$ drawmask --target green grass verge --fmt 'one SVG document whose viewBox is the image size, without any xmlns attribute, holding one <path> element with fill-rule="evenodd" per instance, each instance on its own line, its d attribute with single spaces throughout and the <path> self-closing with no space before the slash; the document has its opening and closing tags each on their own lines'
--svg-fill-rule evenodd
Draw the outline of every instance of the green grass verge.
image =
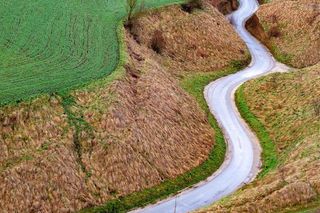
<svg viewBox="0 0 320 213">
<path fill-rule="evenodd" d="M 249 124 L 250 128 L 254 131 L 260 142 L 262 149 L 262 163 L 263 161 L 262 170 L 258 177 L 262 177 L 266 175 L 269 171 L 275 168 L 278 164 L 278 156 L 277 156 L 275 144 L 273 142 L 270 138 L 269 134 L 263 125 L 250 110 L 249 107 L 246 102 L 244 91 L 244 86 L 246 85 L 242 85 L 236 92 L 235 96 L 236 104 L 241 115 L 244 120 Z"/>
<path fill-rule="evenodd" d="M 208 121 L 214 130 L 215 132 L 215 144 L 211 151 L 207 160 L 197 167 L 173 179 L 167 180 L 156 186 L 116 199 L 112 200 L 101 206 L 83 209 L 79 212 L 83 213 L 96 213 L 105 212 L 109 213 L 120 212 L 126 212 L 134 208 L 142 207 L 168 197 L 177 193 L 181 190 L 191 186 L 205 179 L 215 172 L 221 165 L 224 161 L 226 149 L 226 145 L 224 139 L 223 134 L 217 122 L 210 112 L 203 95 L 204 87 L 212 81 L 235 72 L 248 64 L 249 60 L 244 61 L 246 62 L 233 62 L 231 67 L 225 70 L 208 73 L 199 73 L 186 76 L 181 81 L 181 86 L 191 95 L 196 99 L 200 107 L 204 110 L 208 117 Z"/>
</svg>

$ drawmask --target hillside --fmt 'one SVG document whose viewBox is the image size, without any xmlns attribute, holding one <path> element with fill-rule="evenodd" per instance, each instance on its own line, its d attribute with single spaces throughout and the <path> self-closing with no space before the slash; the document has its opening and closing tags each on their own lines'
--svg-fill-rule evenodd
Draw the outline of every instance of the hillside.
<svg viewBox="0 0 320 213">
<path fill-rule="evenodd" d="M 237 104 L 242 114 L 254 129 L 262 137 L 263 141 L 268 143 L 266 153 L 268 161 L 264 168 L 268 168 L 253 182 L 229 197 L 208 208 L 203 209 L 197 212 L 302 212 L 307 211 L 316 212 L 320 205 L 319 173 L 318 168 L 320 164 L 319 157 L 320 124 L 319 113 L 319 95 L 320 78 L 319 49 L 320 45 L 319 30 L 319 1 L 306 1 L 302 0 L 294 1 L 272 0 L 262 5 L 255 18 L 251 19 L 247 26 L 252 33 L 269 47 L 275 55 L 277 59 L 296 67 L 309 67 L 283 74 L 275 74 L 245 83 L 237 92 Z M 262 24 L 265 32 L 261 31 Z"/>
<path fill-rule="evenodd" d="M 320 164 L 319 155 L 320 126 L 319 109 L 320 64 L 315 65 L 315 66 L 284 74 L 275 74 L 248 82 L 237 93 L 239 100 L 244 100 L 250 110 L 258 119 L 263 125 L 268 133 L 271 140 L 275 145 L 279 163 L 276 169 L 265 176 L 260 178 L 237 192 L 236 194 L 210 207 L 199 212 L 283 212 L 295 209 L 307 208 L 315 206 L 319 206 L 320 180 L 318 169 Z"/>
<path fill-rule="evenodd" d="M 101 38 L 92 33 L 92 45 L 99 47 L 104 54 L 110 53 L 116 57 L 117 49 L 121 50 L 121 66 L 109 76 L 71 92 L 67 90 L 60 90 L 87 80 L 71 74 L 59 79 L 70 83 L 67 84 L 53 83 L 55 73 L 64 71 L 66 61 L 62 52 L 54 66 L 47 61 L 38 60 L 35 64 L 21 58 L 33 72 L 29 75 L 44 75 L 49 69 L 53 76 L 46 78 L 34 78 L 38 81 L 44 80 L 41 84 L 41 92 L 55 91 L 54 87 L 59 86 L 59 90 L 49 95 L 43 95 L 33 99 L 4 106 L 0 110 L 0 150 L 2 154 L 0 160 L 0 208 L 4 211 L 67 212 L 102 204 L 111 199 L 120 197 L 159 184 L 165 180 L 173 178 L 199 165 L 207 159 L 211 150 L 215 143 L 214 133 L 207 120 L 207 116 L 201 109 L 196 101 L 179 86 L 179 78 L 193 70 L 184 68 L 200 66 L 194 72 L 211 71 L 215 68 L 227 67 L 247 59 L 245 47 L 226 20 L 215 8 L 209 5 L 190 14 L 175 6 L 155 11 L 139 18 L 136 23 L 143 23 L 136 34 L 146 31 L 154 35 L 150 20 L 160 23 L 166 31 L 165 38 L 166 44 L 161 55 L 155 52 L 141 34 L 140 43 L 132 32 L 126 32 L 126 47 L 117 47 L 109 52 L 108 44 L 104 50 Z M 205 57 L 221 56 L 210 64 L 196 54 L 200 50 L 191 48 L 192 57 L 186 59 L 181 47 L 174 47 L 174 38 L 182 38 L 183 45 L 194 45 L 198 40 L 202 41 L 201 50 Z M 18 100 L 21 96 L 30 97 L 39 92 L 31 88 L 23 93 L 16 86 L 10 86 L 10 93 Z M 92 80 L 97 67 L 87 58 L 84 65 L 77 70 L 71 70 L 81 73 L 82 67 Z M 91 12 L 99 17 L 103 7 L 97 10 L 99 4 L 92 6 L 89 2 L 75 5 Z M 33 85 L 27 77 L 25 81 L 12 76 L 16 85 Z M 206 27 L 207 35 L 201 31 L 189 32 L 186 37 L 181 36 L 188 30 L 200 27 Z M 173 22 L 165 22 L 174 17 L 181 25 L 174 26 Z M 99 29 L 106 28 L 99 22 L 94 22 L 93 26 Z M 56 2 L 54 6 L 63 8 L 67 2 Z M 104 64 L 111 69 L 112 56 Z M 50 38 L 47 42 L 51 48 L 60 47 L 53 44 Z M 78 22 L 80 30 L 86 26 L 86 22 Z M 25 72 L 21 67 L 13 67 L 19 64 L 12 63 L 12 70 L 20 69 Z M 208 37 L 214 41 L 210 46 L 205 42 Z M 34 13 L 34 20 L 38 20 L 40 14 Z M 3 59 L 2 63 L 9 62 L 12 55 L 7 59 Z M 25 40 L 17 36 L 17 43 Z M 73 50 L 81 58 L 83 53 Z M 48 52 L 47 59 L 55 59 Z M 123 57 L 124 51 L 128 52 L 128 58 Z M 111 29 L 116 20 L 110 20 Z M 5 93 L 1 93 L 6 98 L 13 100 Z M 66 39 L 66 43 L 77 44 Z M 47 6 L 52 3 L 41 2 Z M 99 55 L 99 51 L 91 51 Z M 230 41 L 222 38 L 227 36 Z M 59 37 L 63 42 L 65 37 Z M 57 16 L 63 19 L 58 12 Z M 210 20 L 210 24 L 204 17 Z M 24 22 L 29 25 L 29 21 Z"/>
<path fill-rule="evenodd" d="M 156 35 L 163 37 L 164 43 L 161 47 L 161 56 L 159 60 L 167 67 L 169 71 L 176 75 L 188 72 L 208 72 L 228 67 L 233 62 L 245 59 L 248 55 L 244 44 L 236 33 L 229 33 L 234 31 L 232 26 L 228 24 L 226 19 L 213 5 L 210 1 L 204 1 L 202 8 L 195 8 L 193 13 L 183 11 L 178 7 L 172 7 L 166 10 L 154 13 L 150 12 L 149 16 L 144 16 L 135 21 L 133 33 L 138 42 L 151 48 Z"/>
<path fill-rule="evenodd" d="M 272 0 L 274 1 L 269 1 L 261 6 L 257 13 L 261 23 L 269 37 L 272 47 L 273 52 L 278 60 L 295 67 L 300 68 L 316 64 L 320 59 L 320 1 L 318 0 L 299 0 L 295 1 L 291 0 Z"/>
</svg>

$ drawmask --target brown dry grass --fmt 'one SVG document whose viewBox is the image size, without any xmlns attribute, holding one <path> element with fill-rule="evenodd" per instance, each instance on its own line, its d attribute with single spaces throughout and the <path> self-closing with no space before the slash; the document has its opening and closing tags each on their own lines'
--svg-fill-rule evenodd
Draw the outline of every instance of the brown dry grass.
<svg viewBox="0 0 320 213">
<path fill-rule="evenodd" d="M 82 106 L 85 120 L 94 128 L 94 139 L 90 143 L 92 147 L 84 154 L 83 158 L 88 169 L 92 171 L 92 175 L 89 181 L 93 190 L 97 190 L 102 201 L 106 200 L 111 191 L 118 195 L 125 194 L 155 185 L 165 179 L 174 177 L 198 165 L 206 159 L 213 144 L 213 135 L 205 117 L 194 100 L 178 87 L 178 82 L 146 54 L 149 50 L 140 47 L 129 38 L 129 51 L 132 56 L 131 62 L 127 69 L 126 79 L 117 82 L 108 90 L 84 92 L 79 91 L 74 95 L 78 100 L 78 104 Z M 112 105 L 100 98 L 112 93 L 116 96 L 116 101 Z M 83 140 L 84 145 L 89 143 Z"/>
<path fill-rule="evenodd" d="M 177 74 L 181 74 L 181 72 L 206 72 L 224 68 L 229 65 L 232 60 L 244 60 L 246 57 L 246 46 L 234 31 L 233 27 L 229 24 L 225 17 L 214 7 L 205 0 L 203 10 L 197 10 L 190 14 L 181 10 L 179 6 L 169 8 L 149 13 L 147 16 L 141 17 L 134 21 L 134 28 L 133 33 L 138 41 L 142 44 L 150 47 L 152 43 L 152 35 L 158 30 L 162 32 L 166 44 L 162 51 L 161 63 L 167 66 L 170 72 Z"/>
<path fill-rule="evenodd" d="M 281 165 L 274 171 L 265 177 L 254 182 L 227 199 L 211 207 L 200 212 L 275 212 L 286 211 L 294 207 L 314 201 L 319 199 L 320 191 L 320 175 L 319 171 L 320 161 L 320 119 L 315 110 L 314 104 L 320 96 L 320 64 L 312 67 L 286 74 L 276 74 L 246 83 L 244 90 L 248 104 L 251 110 L 265 126 L 276 146 L 281 160 Z"/>
<path fill-rule="evenodd" d="M 59 100 L 45 96 L 28 103 L 23 103 L 16 106 L 11 106 L 5 107 L 0 110 L 0 150 L 1 154 L 0 159 L 0 208 L 2 212 L 45 212 L 72 211 L 80 208 L 90 203 L 90 196 L 87 192 L 83 174 L 78 164 L 73 150 L 72 137 L 72 132 L 68 124 Z"/>
<path fill-rule="evenodd" d="M 320 0 L 299 0 L 295 1 L 291 0 L 273 0 L 273 2 L 262 5 L 257 14 L 264 26 L 267 32 L 273 31 L 277 27 L 277 36 L 272 36 L 271 41 L 279 50 L 280 54 L 287 55 L 288 61 L 292 66 L 300 68 L 316 64 L 320 59 Z"/>
</svg>

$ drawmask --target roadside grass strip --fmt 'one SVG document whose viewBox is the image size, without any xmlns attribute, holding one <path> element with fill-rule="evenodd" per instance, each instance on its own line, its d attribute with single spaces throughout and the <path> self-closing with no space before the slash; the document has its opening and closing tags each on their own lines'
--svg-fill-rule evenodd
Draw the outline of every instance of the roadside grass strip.
<svg viewBox="0 0 320 213">
<path fill-rule="evenodd" d="M 263 125 L 250 110 L 249 107 L 246 102 L 245 96 L 243 91 L 244 87 L 244 85 L 242 85 L 236 92 L 235 98 L 237 107 L 242 117 L 250 127 L 259 139 L 262 149 L 262 171 L 259 173 L 258 177 L 260 178 L 264 176 L 270 171 L 276 168 L 278 164 L 278 158 L 275 145 L 271 139 L 268 132 L 267 131 Z"/>
</svg>

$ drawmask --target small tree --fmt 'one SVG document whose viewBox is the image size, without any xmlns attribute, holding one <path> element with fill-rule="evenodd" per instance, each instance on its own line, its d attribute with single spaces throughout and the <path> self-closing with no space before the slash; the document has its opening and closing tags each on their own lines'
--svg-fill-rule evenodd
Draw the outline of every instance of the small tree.
<svg viewBox="0 0 320 213">
<path fill-rule="evenodd" d="M 137 4 L 137 0 L 127 0 L 127 7 L 128 19 L 129 23 L 131 19 L 135 8 L 136 8 Z"/>
<path fill-rule="evenodd" d="M 200 0 L 190 0 L 186 3 L 181 5 L 182 10 L 188 13 L 192 13 L 194 11 L 192 10 L 198 9 L 202 9 L 202 1 Z"/>
</svg>

